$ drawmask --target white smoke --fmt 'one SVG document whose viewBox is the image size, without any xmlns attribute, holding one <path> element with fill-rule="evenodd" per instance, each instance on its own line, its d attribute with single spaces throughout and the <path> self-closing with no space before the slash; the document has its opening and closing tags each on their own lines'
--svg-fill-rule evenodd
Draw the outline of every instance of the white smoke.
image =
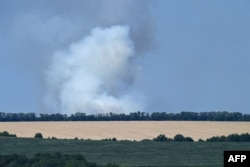
<svg viewBox="0 0 250 167">
<path fill-rule="evenodd" d="M 47 72 L 47 83 L 48 89 L 46 101 L 48 107 L 55 112 L 69 113 L 82 112 L 88 114 L 107 113 L 111 112 L 122 113 L 127 113 L 134 112 L 138 110 L 142 110 L 142 95 L 135 90 L 133 82 L 137 72 L 137 67 L 133 62 L 135 55 L 134 45 L 130 37 L 128 26 L 113 26 L 108 28 L 95 28 L 91 31 L 90 35 L 85 37 L 81 41 L 71 44 L 68 49 L 62 51 L 58 51 L 54 53 L 51 64 Z"/>
</svg>

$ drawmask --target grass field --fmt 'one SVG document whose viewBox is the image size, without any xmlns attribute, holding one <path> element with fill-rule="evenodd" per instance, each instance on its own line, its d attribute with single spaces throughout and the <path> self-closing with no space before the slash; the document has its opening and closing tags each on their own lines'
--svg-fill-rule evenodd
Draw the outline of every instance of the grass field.
<svg viewBox="0 0 250 167">
<path fill-rule="evenodd" d="M 59 138 L 71 138 L 71 139 L 76 137 L 80 139 L 98 139 L 111 138 L 115 137 L 119 140 L 135 140 L 150 139 L 154 138 L 160 134 L 164 134 L 168 137 L 172 138 L 177 134 L 182 134 L 187 137 L 187 136 L 191 137 L 195 140 L 202 139 L 206 139 L 215 136 L 228 135 L 234 133 L 250 133 L 250 122 L 231 122 L 189 121 L 109 121 L 103 122 L 98 122 L 0 122 L 0 131 L 7 131 L 10 133 L 15 134 L 19 137 L 34 137 L 34 133 L 41 132 L 45 138 L 51 137 L 53 136 Z"/>
<path fill-rule="evenodd" d="M 210 143 L 196 142 L 192 143 L 184 142 L 150 142 L 114 141 L 104 141 L 82 140 L 45 139 L 21 138 L 0 138 L 0 154 L 8 154 L 17 153 L 32 156 L 36 153 L 41 152 L 51 153 L 54 152 L 62 152 L 66 154 L 77 153 L 84 155 L 87 160 L 99 163 L 100 164 L 115 163 L 123 166 L 150 167 L 148 166 L 157 167 L 166 167 L 170 166 L 181 167 L 223 167 L 223 150 L 250 150 L 250 143 L 240 143 L 220 142 Z"/>
<path fill-rule="evenodd" d="M 191 137 L 196 140 L 200 138 L 205 139 L 214 136 L 228 135 L 234 133 L 250 133 L 250 122 L 232 122 L 176 121 L 160 121 L 156 122 L 152 121 L 114 121 L 110 122 L 0 122 L 0 131 L 7 131 L 12 134 L 17 134 L 18 137 L 27 137 L 25 138 L 0 138 L 0 154 L 8 154 L 17 153 L 32 156 L 39 152 L 45 152 L 49 153 L 56 152 L 61 152 L 67 154 L 73 154 L 78 153 L 84 155 L 89 160 L 101 164 L 113 163 L 124 166 L 146 167 L 165 167 L 169 166 L 178 167 L 223 167 L 223 150 L 250 150 L 250 143 L 215 142 L 211 143 L 196 142 L 192 143 L 186 142 L 153 142 L 149 141 L 137 142 L 143 139 L 150 139 L 154 138 L 160 134 L 164 134 L 168 137 L 172 138 L 177 134 L 182 134 Z M 64 138 L 74 138 L 76 137 L 86 139 L 103 139 L 116 137 L 119 141 L 76 140 L 69 140 Z M 61 139 L 34 139 L 34 133 L 41 132 L 45 138 L 54 136 Z M 120 141 L 126 139 L 132 141 Z"/>
</svg>

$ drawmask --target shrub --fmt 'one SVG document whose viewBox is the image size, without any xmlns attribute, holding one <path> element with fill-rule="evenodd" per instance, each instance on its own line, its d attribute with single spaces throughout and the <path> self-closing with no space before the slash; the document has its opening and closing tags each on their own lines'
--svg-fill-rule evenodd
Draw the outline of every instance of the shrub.
<svg viewBox="0 0 250 167">
<path fill-rule="evenodd" d="M 186 137 L 185 140 L 187 142 L 194 142 L 194 140 L 190 137 Z"/>
<path fill-rule="evenodd" d="M 164 134 L 160 134 L 160 135 L 153 139 L 153 141 L 161 142 L 170 141 L 171 141 L 171 139 L 166 137 Z"/>
<path fill-rule="evenodd" d="M 38 138 L 42 139 L 43 137 L 44 136 L 40 133 L 36 133 L 34 137 L 34 138 Z"/>
<path fill-rule="evenodd" d="M 4 132 L 0 132 L 0 136 L 9 136 L 9 133 L 6 131 L 2 131 Z"/>
<path fill-rule="evenodd" d="M 53 135 L 51 139 L 58 139 L 55 137 Z"/>
<path fill-rule="evenodd" d="M 209 138 L 205 141 L 210 142 L 249 142 L 250 140 L 250 134 L 246 133 L 242 133 L 244 134 L 231 134 L 226 137 L 227 136 L 214 136 L 210 138 Z"/>
<path fill-rule="evenodd" d="M 0 136 L 7 137 L 16 137 L 16 135 L 14 134 L 10 134 L 6 131 L 2 131 L 4 132 L 0 132 Z"/>
<path fill-rule="evenodd" d="M 185 141 L 185 137 L 183 135 L 179 134 L 178 134 L 174 136 L 174 141 L 180 142 L 184 142 Z"/>
<path fill-rule="evenodd" d="M 207 139 L 206 142 L 218 142 L 219 140 L 219 136 L 214 136 L 212 137 Z"/>
<path fill-rule="evenodd" d="M 245 134 L 241 134 L 240 138 L 242 138 L 239 140 L 246 142 L 250 142 L 250 134 L 248 133 L 243 133 Z"/>
<path fill-rule="evenodd" d="M 103 141 L 116 141 L 118 140 L 114 137 L 115 138 L 107 138 L 101 140 Z"/>
<path fill-rule="evenodd" d="M 204 140 L 200 138 L 198 141 L 199 142 L 206 142 Z"/>
</svg>

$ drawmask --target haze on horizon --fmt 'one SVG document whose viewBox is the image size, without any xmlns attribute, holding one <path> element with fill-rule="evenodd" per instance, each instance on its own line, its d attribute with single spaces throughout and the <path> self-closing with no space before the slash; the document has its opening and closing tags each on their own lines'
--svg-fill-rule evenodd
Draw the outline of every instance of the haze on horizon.
<svg viewBox="0 0 250 167">
<path fill-rule="evenodd" d="M 38 1 L 26 0 L 21 2 L 17 0 L 2 0 L 0 4 L 0 77 L 0 112 L 31 112 L 46 113 L 61 112 L 67 113 L 78 112 L 114 112 L 134 112 L 138 110 L 148 112 L 172 112 L 191 111 L 195 112 L 210 111 L 225 111 L 250 113 L 250 21 L 250 2 L 246 0 L 238 1 L 229 0 L 215 1 L 190 1 L 140 0 L 136 1 L 130 0 L 71 0 Z M 107 55 L 104 59 L 101 54 L 96 54 L 96 50 L 101 50 Z M 99 41 L 106 41 L 103 45 Z M 85 90 L 88 85 L 90 91 Z M 118 58 L 114 55 L 123 55 Z M 108 66 L 110 70 L 105 71 Z M 89 38 L 91 42 L 86 42 Z"/>
</svg>

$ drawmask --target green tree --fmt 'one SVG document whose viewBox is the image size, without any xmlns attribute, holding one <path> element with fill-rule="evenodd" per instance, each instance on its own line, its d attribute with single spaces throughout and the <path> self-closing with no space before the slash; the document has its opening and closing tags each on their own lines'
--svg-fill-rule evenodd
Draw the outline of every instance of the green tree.
<svg viewBox="0 0 250 167">
<path fill-rule="evenodd" d="M 153 141 L 161 142 L 170 141 L 171 141 L 171 139 L 166 137 L 164 134 L 160 134 L 160 135 L 153 139 Z"/>
<path fill-rule="evenodd" d="M 6 131 L 2 131 L 4 132 L 0 132 L 0 136 L 9 137 L 16 137 L 16 135 L 14 134 L 10 134 Z"/>
<path fill-rule="evenodd" d="M 186 137 L 185 140 L 187 142 L 194 142 L 194 140 L 190 137 Z"/>
<path fill-rule="evenodd" d="M 182 135 L 181 134 L 177 134 L 176 136 L 175 134 L 174 141 L 180 142 L 184 142 L 185 141 L 185 137 Z"/>
<path fill-rule="evenodd" d="M 44 136 L 40 133 L 36 133 L 34 137 L 37 138 L 38 138 L 42 139 L 43 137 Z"/>
</svg>

